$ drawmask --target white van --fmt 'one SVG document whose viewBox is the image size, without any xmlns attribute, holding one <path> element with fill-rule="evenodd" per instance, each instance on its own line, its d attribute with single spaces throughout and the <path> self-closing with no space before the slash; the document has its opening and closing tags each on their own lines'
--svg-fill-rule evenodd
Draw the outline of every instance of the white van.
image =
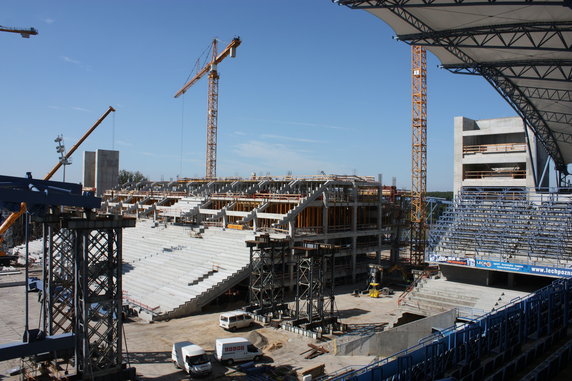
<svg viewBox="0 0 572 381">
<path fill-rule="evenodd" d="M 172 354 L 172 361 L 177 368 L 182 368 L 191 376 L 204 376 L 209 375 L 212 371 L 212 365 L 206 353 L 203 348 L 188 341 L 181 342 L 173 343 Z"/>
<path fill-rule="evenodd" d="M 258 360 L 262 357 L 262 352 L 247 339 L 240 337 L 236 337 L 234 338 L 228 338 L 216 339 L 215 343 L 216 351 L 215 357 L 219 361 L 230 365 L 235 362 Z"/>
<path fill-rule="evenodd" d="M 221 314 L 219 318 L 219 326 L 227 330 L 234 331 L 237 329 L 248 327 L 253 324 L 253 320 L 251 316 L 247 313 L 243 311 L 237 310 L 236 311 L 228 312 Z"/>
</svg>

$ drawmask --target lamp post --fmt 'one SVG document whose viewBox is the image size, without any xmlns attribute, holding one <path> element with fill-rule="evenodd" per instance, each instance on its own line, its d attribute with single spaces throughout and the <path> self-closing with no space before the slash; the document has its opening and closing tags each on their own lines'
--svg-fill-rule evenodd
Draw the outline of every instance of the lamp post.
<svg viewBox="0 0 572 381">
<path fill-rule="evenodd" d="M 53 141 L 57 143 L 56 150 L 60 155 L 59 160 L 60 162 L 63 166 L 63 182 L 65 182 L 65 174 L 66 166 L 71 164 L 71 158 L 66 158 L 66 153 L 65 146 L 63 142 L 63 133 L 62 135 L 58 135 Z"/>
</svg>

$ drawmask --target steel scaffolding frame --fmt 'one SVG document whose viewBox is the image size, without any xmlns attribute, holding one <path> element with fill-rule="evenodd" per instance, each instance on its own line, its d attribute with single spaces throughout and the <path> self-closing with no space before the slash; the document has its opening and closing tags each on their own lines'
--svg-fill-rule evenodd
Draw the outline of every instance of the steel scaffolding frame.
<svg viewBox="0 0 572 381">
<path fill-rule="evenodd" d="M 294 248 L 294 254 L 296 258 L 297 268 L 297 275 L 295 309 L 293 313 L 294 320 L 293 325 L 300 325 L 309 330 L 316 328 L 324 329 L 328 326 L 338 321 L 335 313 L 334 278 L 335 251 L 336 249 L 334 245 L 325 244 L 313 242 L 304 242 L 302 246 Z M 328 279 L 326 279 L 326 274 L 329 274 Z"/>
<path fill-rule="evenodd" d="M 427 254 L 448 255 L 458 257 L 478 257 L 494 260 L 552 265 L 572 264 L 572 198 L 571 194 L 551 193 L 535 193 L 524 190 L 508 189 L 493 191 L 482 188 L 461 189 L 452 206 L 445 211 L 439 220 L 431 229 Z"/>
<path fill-rule="evenodd" d="M 122 323 L 121 246 L 122 228 L 135 226 L 135 220 L 126 220 L 119 216 L 76 218 L 66 215 L 59 216 L 49 215 L 43 221 L 45 259 L 44 264 L 43 316 L 42 327 L 49 335 L 73 332 L 76 338 L 75 354 L 56 354 L 52 367 L 55 369 L 64 364 L 68 367 L 75 367 L 76 374 L 89 379 L 104 379 L 123 372 L 122 365 Z"/>
<path fill-rule="evenodd" d="M 286 310 L 286 305 L 284 302 L 284 276 L 286 273 L 286 264 L 289 250 L 289 240 L 285 239 L 271 239 L 268 234 L 258 236 L 255 240 L 245 242 L 250 249 L 250 267 L 251 271 L 249 289 L 249 305 L 245 309 L 258 315 L 274 317 L 280 312 Z M 279 270 L 275 271 L 278 266 Z"/>
</svg>

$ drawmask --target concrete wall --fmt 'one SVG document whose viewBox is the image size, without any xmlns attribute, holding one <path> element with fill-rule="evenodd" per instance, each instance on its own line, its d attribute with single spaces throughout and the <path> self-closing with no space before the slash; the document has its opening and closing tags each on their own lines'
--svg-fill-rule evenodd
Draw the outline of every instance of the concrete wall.
<svg viewBox="0 0 572 381">
<path fill-rule="evenodd" d="M 474 120 L 463 117 L 454 117 L 454 189 L 455 195 L 463 186 L 480 187 L 535 187 L 535 174 L 538 182 L 540 178 L 537 171 L 542 171 L 547 159 L 543 150 L 537 148 L 537 140 L 531 130 L 528 130 L 530 150 L 523 151 L 505 152 L 492 152 L 473 154 L 463 156 L 463 146 L 468 145 L 481 145 L 515 143 L 527 143 L 525 136 L 525 127 L 522 119 L 518 117 L 503 118 L 482 120 Z M 482 168 L 495 167 L 513 167 L 516 166 L 526 167 L 526 178 L 520 179 L 507 176 L 489 177 L 463 180 L 463 171 L 469 169 L 478 171 Z M 537 173 L 533 172 L 536 166 Z"/>
<path fill-rule="evenodd" d="M 443 313 L 425 318 L 381 332 L 375 333 L 369 336 L 353 336 L 349 335 L 333 340 L 330 344 L 330 351 L 336 355 L 365 356 L 376 356 L 387 357 L 417 344 L 423 338 L 429 336 L 432 332 L 432 328 L 444 329 L 454 325 L 457 317 L 456 310 L 451 310 Z"/>
<path fill-rule="evenodd" d="M 113 188 L 118 185 L 119 163 L 119 151 L 105 150 L 98 149 L 96 153 L 95 179 L 96 195 L 101 196 L 105 191 Z"/>
<path fill-rule="evenodd" d="M 89 151 L 85 151 L 83 157 L 83 170 L 82 183 L 84 187 L 88 187 L 92 188 L 95 187 L 95 164 L 96 156 L 95 152 Z"/>
</svg>

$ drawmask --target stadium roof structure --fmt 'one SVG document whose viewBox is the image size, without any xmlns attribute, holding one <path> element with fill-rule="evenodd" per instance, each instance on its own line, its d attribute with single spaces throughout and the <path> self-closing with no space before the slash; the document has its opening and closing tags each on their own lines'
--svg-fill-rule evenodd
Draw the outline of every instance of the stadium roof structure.
<svg viewBox="0 0 572 381">
<path fill-rule="evenodd" d="M 568 175 L 567 165 L 572 162 L 572 0 L 539 1 L 535 0 L 331 0 L 336 3 L 355 9 L 364 9 L 386 22 L 396 32 L 396 38 L 409 44 L 426 46 L 441 61 L 442 67 L 454 73 L 482 75 L 529 125 L 551 156 L 560 175 Z"/>
</svg>

